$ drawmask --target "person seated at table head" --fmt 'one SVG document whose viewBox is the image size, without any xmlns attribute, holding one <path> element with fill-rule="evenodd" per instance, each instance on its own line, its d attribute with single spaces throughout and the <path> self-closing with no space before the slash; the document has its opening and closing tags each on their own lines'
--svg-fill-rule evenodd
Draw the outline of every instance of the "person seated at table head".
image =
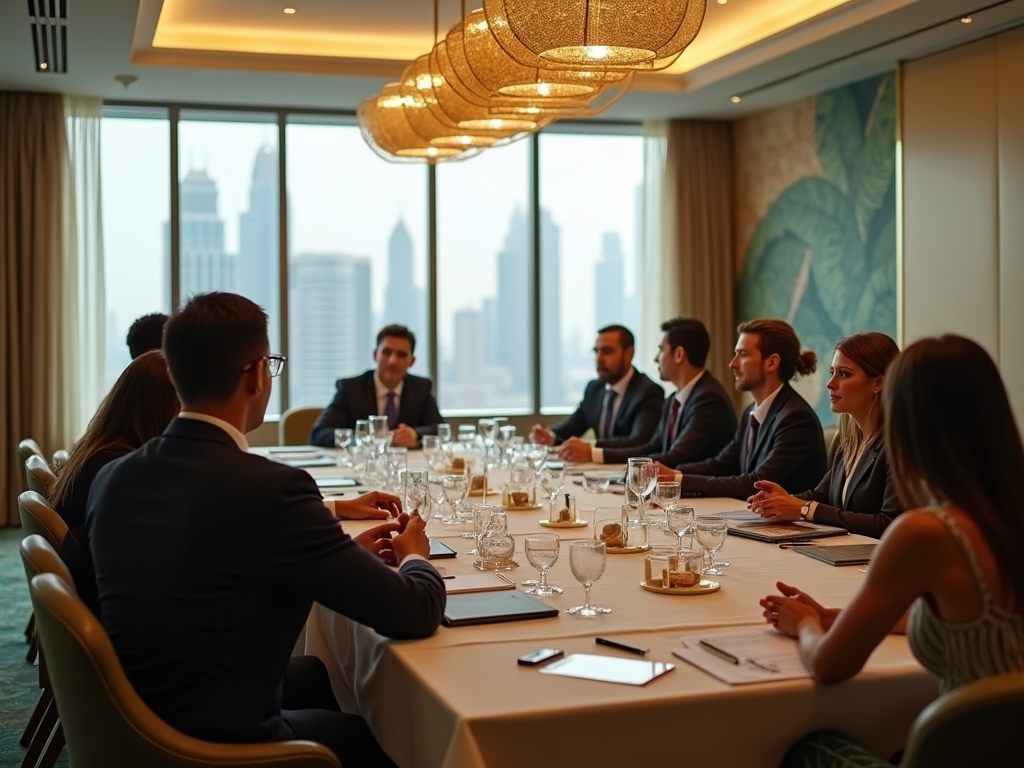
<svg viewBox="0 0 1024 768">
<path fill-rule="evenodd" d="M 737 424 L 734 407 L 726 391 L 705 365 L 710 346 L 710 336 L 704 324 L 699 319 L 679 317 L 667 321 L 660 326 L 663 333 L 656 359 L 660 380 L 673 382 L 677 391 L 663 403 L 657 430 L 645 444 L 628 447 L 592 447 L 589 442 L 573 437 L 561 444 L 559 452 L 563 459 L 576 462 L 623 463 L 632 457 L 647 456 L 668 466 L 706 459 L 716 455 L 731 439 Z"/>
<path fill-rule="evenodd" d="M 886 368 L 899 353 L 897 344 L 887 335 L 876 332 L 863 332 L 840 339 L 836 345 L 827 385 L 831 410 L 839 416 L 838 448 L 834 453 L 829 469 L 815 488 L 790 496 L 780 484 L 765 480 L 754 482 L 758 491 L 748 499 L 748 507 L 767 519 L 778 522 L 803 520 L 846 528 L 851 532 L 878 538 L 901 510 L 884 447 L 882 394 Z"/>
<path fill-rule="evenodd" d="M 635 349 L 634 335 L 622 325 L 610 325 L 599 330 L 594 349 L 598 378 L 587 383 L 582 400 L 573 414 L 549 429 L 539 424 L 532 427 L 530 438 L 535 442 L 546 445 L 557 445 L 570 438 L 581 436 L 592 428 L 597 438 L 595 445 L 600 448 L 646 444 L 656 431 L 664 396 L 663 389 L 632 365 Z"/>
<path fill-rule="evenodd" d="M 161 313 L 150 313 L 137 318 L 128 329 L 126 340 L 130 355 L 133 360 L 148 351 L 161 349 L 163 329 L 168 319 L 168 315 Z"/>
<path fill-rule="evenodd" d="M 674 471 L 659 463 L 659 477 L 680 480 L 682 496 L 716 496 L 746 499 L 755 491 L 754 482 L 770 479 L 784 487 L 814 487 L 826 472 L 826 455 L 821 425 L 813 409 L 788 383 L 795 377 L 814 374 L 817 360 L 814 351 L 801 351 L 799 340 L 791 325 L 779 319 L 758 319 L 739 324 L 734 357 L 730 363 L 736 389 L 750 394 L 754 401 L 742 414 L 732 440 L 715 456 L 704 461 L 678 465 Z"/>
<path fill-rule="evenodd" d="M 335 428 L 354 428 L 356 421 L 374 415 L 387 416 L 392 436 L 392 446 L 415 448 L 423 435 L 437 434 L 437 425 L 442 419 L 434 396 L 431 379 L 407 373 L 415 362 L 416 337 L 406 326 L 393 324 L 384 327 L 378 334 L 373 357 L 376 367 L 356 377 L 337 380 L 335 397 L 314 423 L 311 434 L 311 444 L 333 448 Z"/>
<path fill-rule="evenodd" d="M 798 638 L 801 658 L 819 683 L 837 683 L 855 676 L 889 632 L 905 632 L 912 652 L 924 667 L 938 676 L 942 693 L 989 676 L 1024 672 L 1024 515 L 1017 483 L 1024 474 L 1024 448 L 998 369 L 987 352 L 972 340 L 949 334 L 912 343 L 889 367 L 882 395 L 885 418 L 884 434 L 895 487 L 905 511 L 888 528 L 875 549 L 863 584 L 843 610 L 826 609 L 799 588 L 778 582 L 779 593 L 761 599 L 764 618 L 782 632 Z"/>
<path fill-rule="evenodd" d="M 361 718 L 339 712 L 324 667 L 317 661 L 290 661 L 292 650 L 314 601 L 392 638 L 420 638 L 435 632 L 446 604 L 443 581 L 428 560 L 429 544 L 421 517 L 404 515 L 351 538 L 325 506 L 311 474 L 248 452 L 244 433 L 261 426 L 274 380 L 285 360 L 269 350 L 266 314 L 249 299 L 230 293 L 197 294 L 167 322 L 163 349 L 182 410 L 161 435 L 99 471 L 88 500 L 86 535 L 95 566 L 102 621 L 128 677 L 142 699 L 161 718 L 187 735 L 218 742 L 263 742 L 305 738 L 328 745 L 346 765 L 389 765 Z M 369 494 L 351 505 L 396 505 L 398 498 Z"/>
<path fill-rule="evenodd" d="M 68 523 L 69 530 L 62 544 L 60 555 L 68 566 L 80 598 L 98 615 L 98 598 L 93 567 L 88 550 L 83 546 L 87 499 L 97 472 L 110 462 L 135 450 L 149 440 L 161 434 L 178 412 L 179 404 L 162 351 L 152 350 L 138 356 L 125 368 L 101 403 L 81 439 L 76 442 L 65 465 L 49 495 L 50 506 Z"/>
</svg>

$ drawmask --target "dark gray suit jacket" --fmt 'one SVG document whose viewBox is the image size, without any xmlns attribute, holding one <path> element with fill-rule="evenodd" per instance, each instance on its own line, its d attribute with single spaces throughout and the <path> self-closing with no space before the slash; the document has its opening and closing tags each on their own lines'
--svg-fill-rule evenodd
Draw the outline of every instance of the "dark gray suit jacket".
<svg viewBox="0 0 1024 768">
<path fill-rule="evenodd" d="M 634 372 L 616 413 L 611 436 L 600 439 L 595 444 L 599 447 L 622 447 L 645 444 L 654 434 L 657 428 L 662 404 L 665 398 L 663 389 L 645 375 L 634 368 Z M 582 400 L 574 413 L 565 420 L 551 427 L 557 444 L 571 437 L 579 437 L 592 428 L 596 433 L 598 429 L 604 400 L 605 384 L 598 379 L 588 383 Z"/>
<path fill-rule="evenodd" d="M 880 435 L 864 452 L 854 470 L 845 505 L 843 501 L 843 487 L 847 478 L 843 451 L 836 451 L 831 466 L 819 484 L 814 489 L 795 495 L 800 499 L 819 502 L 813 514 L 813 522 L 846 528 L 853 533 L 879 538 L 893 519 L 903 511 L 893 484 L 882 437 Z"/>
<path fill-rule="evenodd" d="M 337 391 L 330 404 L 319 415 L 311 431 L 311 444 L 334 448 L 334 428 L 354 428 L 356 421 L 378 414 L 377 398 L 374 382 L 374 373 L 372 369 L 356 377 L 338 380 L 336 384 Z M 399 401 L 398 418 L 400 423 L 413 427 L 419 435 L 436 434 L 438 423 L 442 421 L 436 401 L 432 393 L 432 381 L 427 378 L 407 374 L 404 380 L 402 394 Z"/>
<path fill-rule="evenodd" d="M 699 461 L 713 457 L 728 444 L 736 429 L 737 420 L 732 402 L 725 390 L 709 370 L 705 372 L 694 386 L 677 416 L 675 438 L 671 445 L 668 441 L 670 416 L 675 393 L 664 401 L 657 431 L 647 443 L 636 447 L 620 448 L 612 447 L 604 449 L 604 463 L 622 463 L 635 456 L 647 456 L 667 466 Z"/>
<path fill-rule="evenodd" d="M 446 602 L 444 583 L 431 565 L 421 560 L 408 561 L 397 573 L 346 534 L 326 507 L 310 474 L 241 450 L 223 429 L 200 421 L 178 418 L 157 438 L 100 470 L 89 497 L 85 531 L 95 568 L 103 624 L 133 687 L 158 716 L 188 735 L 218 742 L 262 742 L 293 737 L 281 719 L 282 683 L 292 650 L 314 600 L 391 638 L 417 638 L 433 634 L 441 619 Z"/>
<path fill-rule="evenodd" d="M 750 427 L 750 413 L 755 409 L 752 403 L 740 417 L 736 433 L 728 445 L 715 457 L 706 461 L 676 466 L 683 474 L 681 490 L 684 496 L 716 496 L 746 499 L 755 491 L 753 483 L 759 480 L 773 481 L 785 488 L 807 488 L 817 484 L 826 471 L 826 455 L 821 425 L 812 407 L 786 382 L 774 400 L 760 429 L 752 453 L 747 453 L 747 433 Z"/>
</svg>

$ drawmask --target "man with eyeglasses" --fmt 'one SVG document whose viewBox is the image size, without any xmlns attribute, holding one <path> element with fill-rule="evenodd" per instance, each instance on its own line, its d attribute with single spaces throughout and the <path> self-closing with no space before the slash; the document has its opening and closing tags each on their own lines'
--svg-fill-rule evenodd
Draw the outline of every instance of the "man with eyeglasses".
<svg viewBox="0 0 1024 768">
<path fill-rule="evenodd" d="M 446 604 L 444 583 L 428 560 L 429 544 L 421 517 L 403 514 L 352 539 L 325 506 L 313 478 L 304 471 L 249 453 L 244 434 L 262 424 L 274 377 L 283 369 L 284 357 L 270 353 L 265 312 L 248 299 L 229 293 L 199 294 L 167 322 L 163 350 L 182 409 L 163 434 L 99 472 L 90 492 L 86 523 L 88 544 L 94 560 L 102 621 L 131 683 L 146 704 L 170 725 L 193 737 L 218 742 L 242 743 L 308 739 L 328 745 L 345 765 L 392 766 L 361 717 L 341 713 L 322 662 L 313 657 L 290 656 L 314 600 L 391 638 L 422 638 L 435 632 Z M 346 516 L 379 514 L 378 507 L 400 509 L 396 498 L 373 493 L 349 503 Z"/>
</svg>

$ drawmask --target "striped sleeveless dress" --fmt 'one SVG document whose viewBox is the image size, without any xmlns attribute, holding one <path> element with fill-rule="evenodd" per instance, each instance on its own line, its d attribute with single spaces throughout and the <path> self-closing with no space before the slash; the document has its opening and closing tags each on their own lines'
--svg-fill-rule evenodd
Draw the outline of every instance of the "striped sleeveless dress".
<svg viewBox="0 0 1024 768">
<path fill-rule="evenodd" d="M 997 605 L 968 540 L 947 510 L 938 510 L 935 514 L 962 548 L 980 590 L 983 606 L 981 614 L 972 621 L 954 624 L 946 622 L 937 616 L 924 598 L 917 599 L 911 609 L 907 627 L 907 637 L 911 650 L 922 665 L 940 678 L 940 692 L 945 693 L 955 688 L 985 677 L 1024 671 L 1024 621 L 1021 616 L 1006 610 Z"/>
</svg>

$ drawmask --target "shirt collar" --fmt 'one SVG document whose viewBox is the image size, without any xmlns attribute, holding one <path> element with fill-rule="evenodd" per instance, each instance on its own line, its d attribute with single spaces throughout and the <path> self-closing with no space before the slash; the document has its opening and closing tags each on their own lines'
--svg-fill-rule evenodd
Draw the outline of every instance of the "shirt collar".
<svg viewBox="0 0 1024 768">
<path fill-rule="evenodd" d="M 618 397 L 624 395 L 635 372 L 634 368 L 631 365 L 626 374 L 617 382 L 613 385 L 606 384 L 606 389 L 612 389 Z"/>
<path fill-rule="evenodd" d="M 704 374 L 707 369 L 701 369 L 682 389 L 678 390 L 675 396 L 676 400 L 679 402 L 680 410 L 684 407 L 689 396 L 697 383 Z"/>
<path fill-rule="evenodd" d="M 375 389 L 375 393 L 378 400 L 381 400 L 385 398 L 388 392 L 394 392 L 397 398 L 401 397 L 404 386 L 404 377 L 394 389 L 389 389 L 383 384 L 379 378 L 378 374 L 375 370 L 373 376 Z"/>
<path fill-rule="evenodd" d="M 759 424 L 763 424 L 776 397 L 781 390 L 784 384 L 780 384 L 780 386 L 767 397 L 752 411 L 752 415 L 756 418 Z"/>
<path fill-rule="evenodd" d="M 230 436 L 241 451 L 249 452 L 249 446 L 245 437 L 235 426 L 219 418 L 204 413 L 183 411 L 178 414 L 178 418 L 190 419 L 203 422 L 220 428 Z"/>
</svg>

